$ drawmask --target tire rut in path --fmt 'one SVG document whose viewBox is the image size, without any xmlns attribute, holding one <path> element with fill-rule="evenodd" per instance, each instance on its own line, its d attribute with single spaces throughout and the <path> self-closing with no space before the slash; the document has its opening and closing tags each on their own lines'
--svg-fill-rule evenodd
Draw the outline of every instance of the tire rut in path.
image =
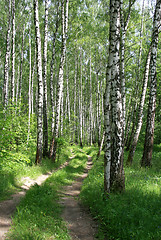
<svg viewBox="0 0 161 240">
<path fill-rule="evenodd" d="M 96 238 L 94 237 L 97 232 L 97 227 L 96 223 L 92 218 L 88 212 L 83 206 L 82 207 L 79 200 L 79 196 L 83 180 L 87 177 L 88 173 L 92 166 L 92 160 L 90 156 L 88 156 L 88 159 L 87 166 L 83 174 L 74 181 L 72 185 L 68 186 L 65 186 L 61 192 L 60 191 L 61 196 L 62 194 L 60 202 L 64 207 L 63 214 L 62 212 L 62 217 L 67 223 L 67 227 L 72 240 L 93 240 Z"/>
<path fill-rule="evenodd" d="M 63 168 L 67 166 L 69 163 L 69 161 L 67 161 L 59 167 L 51 172 L 41 175 L 35 180 L 31 179 L 28 177 L 23 178 L 22 181 L 24 182 L 22 186 L 21 187 L 22 191 L 19 192 L 12 195 L 11 198 L 11 199 L 3 201 L 0 202 L 0 240 L 4 240 L 5 238 L 6 233 L 8 232 L 12 223 L 12 216 L 16 209 L 16 208 L 21 200 L 25 195 L 27 190 L 29 190 L 31 186 L 32 186 L 35 184 L 41 185 L 49 176 L 58 170 Z M 70 158 L 69 159 L 69 160 L 73 158 L 74 156 Z"/>
</svg>

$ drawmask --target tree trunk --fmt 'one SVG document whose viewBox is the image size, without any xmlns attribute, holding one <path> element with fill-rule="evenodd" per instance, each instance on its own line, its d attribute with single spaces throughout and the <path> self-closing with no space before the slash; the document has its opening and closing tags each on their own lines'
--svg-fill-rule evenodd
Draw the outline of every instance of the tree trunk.
<svg viewBox="0 0 161 240">
<path fill-rule="evenodd" d="M 14 103 L 15 97 L 15 0 L 12 0 L 12 69 L 11 84 L 11 97 L 12 103 Z"/>
<path fill-rule="evenodd" d="M 28 103 L 29 107 L 28 114 L 28 130 L 27 143 L 28 145 L 30 133 L 30 127 L 31 111 L 31 37 L 29 32 L 29 84 L 28 99 Z"/>
<path fill-rule="evenodd" d="M 35 49 L 34 64 L 32 69 L 32 73 L 31 86 L 31 112 L 33 115 L 34 111 L 34 79 L 36 64 L 36 47 L 35 45 Z"/>
<path fill-rule="evenodd" d="M 149 73 L 150 59 L 151 53 L 151 49 L 150 47 L 149 52 L 147 58 L 145 69 L 143 81 L 142 94 L 141 93 L 140 103 L 138 111 L 138 116 L 137 121 L 136 128 L 133 139 L 130 149 L 127 162 L 128 164 L 132 164 L 132 163 L 134 156 L 138 140 L 142 125 L 143 111 L 144 104 L 145 100 L 146 91 L 147 87 Z"/>
<path fill-rule="evenodd" d="M 111 191 L 123 191 L 125 187 L 125 180 L 123 166 L 123 112 L 122 108 L 121 85 L 119 74 L 119 48 L 120 44 L 119 40 L 120 34 L 119 30 L 120 26 L 120 0 L 114 0 L 110 2 L 110 36 L 109 59 L 106 85 L 105 102 L 105 116 L 104 114 L 105 120 L 105 189 L 108 193 Z M 108 104 L 109 104 L 108 98 L 110 98 L 111 106 L 111 124 L 109 124 L 109 108 Z M 111 139 L 109 139 L 110 137 L 111 134 Z"/>
<path fill-rule="evenodd" d="M 90 51 L 90 58 L 89 60 L 90 64 L 89 69 L 90 67 L 89 72 L 89 79 L 90 83 L 88 84 L 90 84 L 89 89 L 90 100 L 89 113 L 89 132 L 90 130 L 89 135 L 90 137 L 89 142 L 92 147 L 93 141 L 93 124 L 92 126 L 93 121 L 93 117 L 92 104 L 92 82 L 91 67 L 91 49 Z"/>
<path fill-rule="evenodd" d="M 55 49 L 56 37 L 58 29 L 59 23 L 59 10 L 60 4 L 58 0 L 57 12 L 56 25 L 56 27 L 53 38 L 53 47 L 52 58 L 50 66 L 50 98 L 51 102 L 52 116 L 51 131 L 53 135 L 54 131 L 54 125 L 55 115 L 55 111 L 54 94 L 54 87 L 53 78 L 55 58 Z"/>
<path fill-rule="evenodd" d="M 42 65 L 41 46 L 41 40 L 39 24 L 38 7 L 38 0 L 34 0 L 34 15 L 35 29 L 36 41 L 37 57 L 36 61 L 37 63 L 37 67 L 38 85 L 38 106 L 37 113 L 37 145 L 36 160 L 36 164 L 41 163 L 42 159 L 42 152 L 43 134 L 43 89 L 42 70 Z"/>
<path fill-rule="evenodd" d="M 45 0 L 45 14 L 44 31 L 44 41 L 43 58 L 43 89 L 44 93 L 43 102 L 43 156 L 46 157 L 48 156 L 48 127 L 47 110 L 47 53 L 48 35 L 48 0 Z"/>
<path fill-rule="evenodd" d="M 5 109 L 8 104 L 8 93 L 9 77 L 9 65 L 10 49 L 10 40 L 11 24 L 11 0 L 9 0 L 9 5 L 8 22 L 8 27 L 6 39 L 6 52 L 5 56 L 4 73 L 4 78 L 3 95 L 3 102 Z"/>
<path fill-rule="evenodd" d="M 148 110 L 145 139 L 144 146 L 143 158 L 142 156 L 141 166 L 147 167 L 151 167 L 152 155 L 153 146 L 154 130 L 155 115 L 156 103 L 156 98 L 157 78 L 156 65 L 157 55 L 158 41 L 159 29 L 160 25 L 161 7 L 161 0 L 157 0 L 156 5 L 154 16 L 153 26 L 152 41 L 151 53 L 150 66 L 150 92 Z"/>
<path fill-rule="evenodd" d="M 63 91 L 63 81 L 64 65 L 65 61 L 66 45 L 67 36 L 68 20 L 68 6 L 69 2 L 70 1 L 66 0 L 66 9 L 65 14 L 64 16 L 64 11 L 65 5 L 64 0 L 62 2 L 62 44 L 61 55 L 61 59 L 59 69 L 58 83 L 57 90 L 57 96 L 55 121 L 54 134 L 52 140 L 50 151 L 50 156 L 53 161 L 55 161 L 56 157 L 57 141 L 59 131 L 60 115 L 60 110 L 62 97 Z"/>
<path fill-rule="evenodd" d="M 81 53 L 80 51 L 80 94 L 79 98 L 80 96 L 80 102 L 79 100 L 80 104 L 79 103 L 80 107 L 79 105 L 80 118 L 80 122 L 79 120 L 80 126 L 80 145 L 82 148 L 83 144 L 82 142 L 83 138 L 83 118 L 82 114 L 83 116 L 82 110 L 83 112 L 82 107 L 83 109 L 82 104 L 82 98 L 83 100 L 82 91 L 82 51 L 80 48 Z"/>
<path fill-rule="evenodd" d="M 22 41 L 21 56 L 20 69 L 20 81 L 19 92 L 19 96 L 20 104 L 21 106 L 21 102 L 22 90 L 22 77 L 23 65 L 24 51 L 24 36 L 25 26 L 23 26 L 23 30 Z"/>
</svg>

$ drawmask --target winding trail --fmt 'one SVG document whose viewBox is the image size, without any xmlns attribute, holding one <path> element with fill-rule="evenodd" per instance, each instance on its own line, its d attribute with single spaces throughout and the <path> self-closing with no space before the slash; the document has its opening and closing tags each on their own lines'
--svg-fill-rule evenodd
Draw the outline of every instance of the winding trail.
<svg viewBox="0 0 161 240">
<path fill-rule="evenodd" d="M 97 225 L 95 221 L 92 218 L 89 212 L 80 204 L 79 197 L 80 192 L 83 180 L 87 177 L 88 173 L 92 166 L 92 160 L 90 156 L 88 156 L 88 159 L 87 166 L 83 174 L 73 182 L 73 184 L 69 186 L 65 186 L 61 192 L 60 191 L 61 196 L 61 200 L 60 203 L 64 206 L 64 210 L 62 216 L 62 217 L 67 223 L 67 227 L 72 240 L 80 240 L 78 239 L 85 240 L 93 240 L 96 238 L 94 237 L 97 232 Z"/>
<path fill-rule="evenodd" d="M 97 224 L 92 218 L 90 214 L 80 203 L 79 196 L 83 180 L 87 177 L 88 173 L 92 166 L 92 160 L 90 156 L 88 156 L 87 166 L 83 174 L 76 178 L 72 185 L 68 186 L 65 186 L 61 192 L 59 192 L 61 197 L 60 204 L 64 205 L 64 210 L 62 214 L 62 218 L 67 222 L 67 227 L 72 240 L 94 240 L 97 232 Z M 25 196 L 27 190 L 29 190 L 32 185 L 36 184 L 41 185 L 48 177 L 59 169 L 66 167 L 70 161 L 68 161 L 62 165 L 57 169 L 52 172 L 49 172 L 45 174 L 40 176 L 35 180 L 33 180 L 28 177 L 23 178 L 24 183 L 21 187 L 23 190 L 11 196 L 11 199 L 0 202 L 0 240 L 5 240 L 5 235 L 9 230 L 12 223 L 12 216 L 15 210 L 21 199 L 21 198 Z M 71 159 L 75 157 L 74 155 Z"/>
<path fill-rule="evenodd" d="M 0 240 L 4 240 L 5 239 L 5 235 L 9 230 L 12 223 L 12 216 L 18 205 L 21 200 L 21 198 L 25 196 L 27 190 L 29 190 L 31 186 L 32 186 L 35 184 L 41 185 L 48 177 L 59 169 L 61 169 L 65 167 L 69 164 L 69 161 L 67 161 L 59 167 L 51 172 L 47 172 L 46 174 L 41 175 L 35 180 L 31 179 L 28 177 L 24 177 L 22 180 L 23 184 L 21 187 L 22 191 L 18 192 L 18 193 L 11 195 L 11 199 L 0 202 Z M 73 158 L 72 156 L 71 158 Z M 69 159 L 70 161 L 70 158 Z"/>
</svg>

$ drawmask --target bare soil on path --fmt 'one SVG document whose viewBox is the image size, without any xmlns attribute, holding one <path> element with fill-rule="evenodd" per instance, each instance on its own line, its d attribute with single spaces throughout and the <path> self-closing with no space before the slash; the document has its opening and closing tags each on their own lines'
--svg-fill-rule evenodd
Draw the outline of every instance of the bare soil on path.
<svg viewBox="0 0 161 240">
<path fill-rule="evenodd" d="M 97 232 L 97 225 L 90 215 L 90 213 L 80 204 L 79 197 L 80 192 L 83 180 L 87 177 L 88 173 L 92 166 L 92 160 L 90 156 L 88 156 L 87 166 L 83 174 L 77 178 L 75 180 L 72 185 L 64 187 L 60 193 L 61 197 L 60 203 L 64 206 L 64 211 L 63 209 L 62 217 L 67 223 L 67 227 L 72 240 L 94 240 Z M 11 196 L 11 199 L 0 202 L 0 240 L 5 240 L 5 235 L 9 230 L 12 223 L 12 216 L 21 199 L 21 198 L 25 196 L 26 192 L 32 185 L 36 184 L 41 185 L 52 173 L 56 171 L 55 169 L 53 172 L 49 172 L 46 174 L 39 176 L 35 181 L 27 177 L 23 179 L 24 184 L 21 187 L 23 190 Z M 68 161 L 60 167 L 56 170 L 63 168 L 68 165 Z"/>
<path fill-rule="evenodd" d="M 95 221 L 92 218 L 89 212 L 80 204 L 79 197 L 80 192 L 83 180 L 87 177 L 88 173 L 92 166 L 92 160 L 90 156 L 88 156 L 88 159 L 87 166 L 84 172 L 80 177 L 75 180 L 71 186 L 65 186 L 61 192 L 60 193 L 62 197 L 60 203 L 64 206 L 64 210 L 62 214 L 62 218 L 67 222 L 67 227 L 72 240 L 94 240 L 97 232 L 97 225 Z"/>
<path fill-rule="evenodd" d="M 22 191 L 12 195 L 9 200 L 1 201 L 0 204 L 0 240 L 4 240 L 5 238 L 6 233 L 8 232 L 12 223 L 12 216 L 22 197 L 24 197 L 26 193 L 26 191 L 30 189 L 30 187 L 34 185 L 35 184 L 41 185 L 51 174 L 59 169 L 61 169 L 68 165 L 69 162 L 68 161 L 63 164 L 57 169 L 51 172 L 41 175 L 35 180 L 28 178 L 30 177 L 25 177 L 20 180 L 24 183 L 23 184 L 21 187 Z"/>
</svg>

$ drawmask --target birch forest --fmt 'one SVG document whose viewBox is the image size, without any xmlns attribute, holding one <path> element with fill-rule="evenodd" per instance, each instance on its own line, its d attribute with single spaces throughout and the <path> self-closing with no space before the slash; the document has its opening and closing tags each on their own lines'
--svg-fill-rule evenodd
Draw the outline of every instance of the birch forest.
<svg viewBox="0 0 161 240">
<path fill-rule="evenodd" d="M 92 157 L 101 168 L 101 180 L 95 181 L 95 190 L 100 185 L 101 193 L 95 193 L 91 198 L 97 199 L 98 195 L 102 196 L 104 209 L 111 196 L 123 196 L 128 193 L 129 176 L 133 178 L 138 175 L 144 177 L 148 171 L 153 172 L 151 179 L 158 185 L 157 198 L 161 198 L 161 162 L 161 40 L 160 36 L 161 14 L 161 0 L 48 0 L 0 0 L 1 9 L 0 14 L 0 182 L 0 194 L 1 200 L 6 199 L 6 191 L 10 194 L 15 191 L 16 178 L 22 170 L 21 177 L 27 177 L 26 167 L 38 169 L 44 166 L 52 167 L 61 164 L 62 159 L 66 151 L 77 147 L 82 151 L 88 148 L 89 156 L 94 150 Z M 128 236 L 119 229 L 110 232 L 109 222 L 104 228 L 104 238 L 99 237 L 98 239 L 136 239 L 140 240 L 161 239 L 161 223 L 156 223 L 157 232 L 155 236 L 145 233 L 145 229 L 137 235 L 136 230 L 130 230 L 130 219 L 129 223 Z M 10 239 L 69 239 L 64 237 L 52 238 L 38 238 L 33 236 L 29 238 L 6 238 Z M 161 209 L 159 205 L 155 212 L 161 213 Z M 94 164 L 95 176 L 99 175 Z M 88 192 L 85 187 L 85 194 L 89 199 Z M 100 222 L 106 222 L 103 218 L 98 218 Z M 137 220 L 137 215 L 130 218 Z M 153 177 L 156 170 L 157 177 Z M 92 208 L 98 208 L 97 204 Z M 139 182 L 136 177 L 135 182 Z M 116 211 L 114 216 L 118 216 Z"/>
</svg>

